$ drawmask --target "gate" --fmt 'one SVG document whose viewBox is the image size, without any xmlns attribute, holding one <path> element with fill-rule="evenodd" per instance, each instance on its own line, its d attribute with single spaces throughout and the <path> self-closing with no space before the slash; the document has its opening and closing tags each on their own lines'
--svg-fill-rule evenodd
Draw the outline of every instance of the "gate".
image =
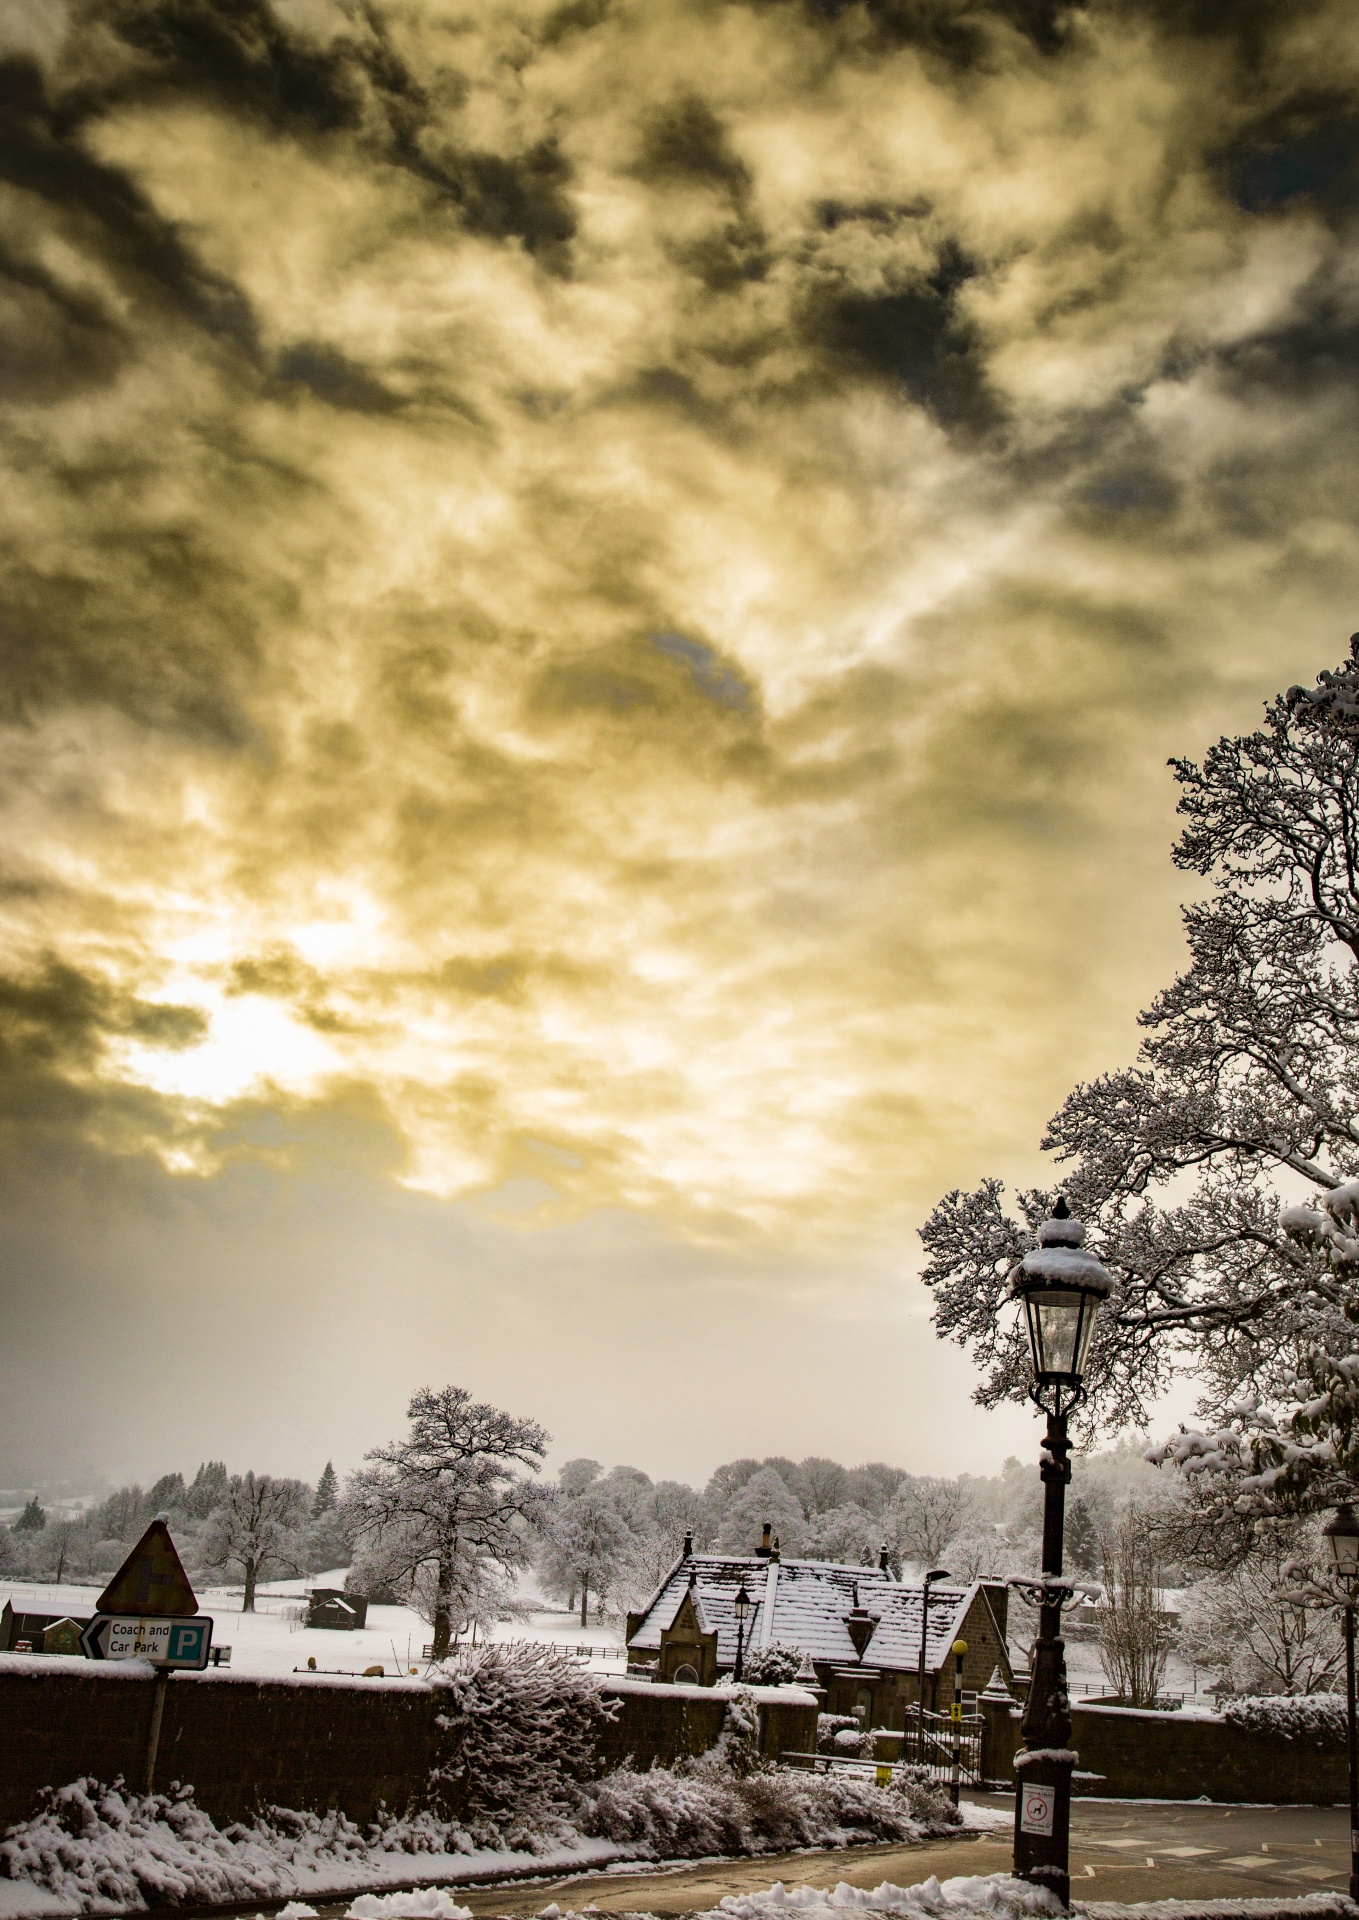
<svg viewBox="0 0 1359 1920">
<path fill-rule="evenodd" d="M 983 1720 L 979 1714 L 966 1715 L 956 1722 L 948 1715 L 926 1711 L 922 1716 L 908 1704 L 900 1760 L 924 1766 L 932 1778 L 946 1784 L 952 1782 L 956 1763 L 960 1784 L 977 1787 L 981 1781 Z"/>
</svg>

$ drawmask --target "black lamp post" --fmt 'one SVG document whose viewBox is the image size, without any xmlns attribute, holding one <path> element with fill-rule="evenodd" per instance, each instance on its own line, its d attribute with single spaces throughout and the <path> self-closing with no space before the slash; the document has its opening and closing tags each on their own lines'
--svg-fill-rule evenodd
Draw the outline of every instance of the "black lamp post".
<svg viewBox="0 0 1359 1920">
<path fill-rule="evenodd" d="M 1048 1418 L 1040 1468 L 1045 1491 L 1042 1572 L 1039 1582 L 1011 1582 L 1039 1611 L 1039 1628 L 1032 1652 L 1029 1690 L 1022 1725 L 1023 1749 L 1016 1757 L 1015 1875 L 1048 1888 L 1069 1909 L 1069 1809 L 1074 1756 L 1070 1750 L 1071 1726 L 1060 1609 L 1070 1594 L 1070 1583 L 1062 1581 L 1065 1486 L 1070 1482 L 1068 1415 L 1084 1398 L 1083 1378 L 1096 1315 L 1112 1284 L 1100 1261 L 1083 1248 L 1085 1229 L 1059 1197 L 1052 1216 L 1039 1228 L 1039 1247 L 1023 1257 L 1011 1276 L 1012 1293 L 1024 1304 L 1035 1375 L 1031 1396 Z"/>
<path fill-rule="evenodd" d="M 742 1580 L 733 1603 L 738 1635 L 734 1673 L 734 1680 L 740 1683 L 743 1673 L 744 1628 L 751 1609 L 751 1599 Z"/>
<path fill-rule="evenodd" d="M 1359 1900 L 1359 1744 L 1356 1733 L 1355 1620 L 1356 1585 L 1359 1581 L 1359 1520 L 1349 1502 L 1341 1504 L 1323 1530 L 1338 1574 L 1346 1589 L 1347 1599 L 1344 1608 L 1351 1851 L 1350 1898 Z"/>
<path fill-rule="evenodd" d="M 917 1716 L 917 1764 L 926 1765 L 925 1748 L 924 1696 L 928 1619 L 932 1584 L 950 1577 L 949 1570 L 935 1567 L 924 1574 L 922 1590 L 922 1615 L 918 1670 Z"/>
<path fill-rule="evenodd" d="M 951 1650 L 955 1657 L 954 1694 L 951 1710 L 951 1717 L 953 1728 L 953 1749 L 951 1795 L 953 1805 L 958 1806 L 960 1799 L 963 1684 L 963 1662 L 968 1649 L 966 1640 L 959 1638 L 952 1643 Z"/>
</svg>

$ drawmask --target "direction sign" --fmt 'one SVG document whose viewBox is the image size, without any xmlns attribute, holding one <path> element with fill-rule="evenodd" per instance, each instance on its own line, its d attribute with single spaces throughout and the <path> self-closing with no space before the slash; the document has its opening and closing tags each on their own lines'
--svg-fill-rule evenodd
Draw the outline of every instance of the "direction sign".
<svg viewBox="0 0 1359 1920">
<path fill-rule="evenodd" d="M 213 1624 L 211 1616 L 184 1617 L 107 1615 L 97 1613 L 81 1633 L 81 1645 L 87 1657 L 98 1660 L 145 1659 L 166 1670 L 200 1670 L 208 1666 Z"/>
</svg>

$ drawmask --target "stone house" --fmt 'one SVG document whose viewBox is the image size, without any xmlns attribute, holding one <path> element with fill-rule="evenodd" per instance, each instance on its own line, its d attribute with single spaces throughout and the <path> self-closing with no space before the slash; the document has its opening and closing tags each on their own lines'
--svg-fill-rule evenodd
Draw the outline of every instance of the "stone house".
<svg viewBox="0 0 1359 1920">
<path fill-rule="evenodd" d="M 867 1726 L 901 1729 L 919 1690 L 923 1589 L 896 1580 L 889 1570 L 781 1557 L 775 1545 L 748 1556 L 693 1553 L 690 1541 L 645 1607 L 627 1617 L 629 1672 L 648 1670 L 656 1681 L 711 1685 L 732 1675 L 737 1651 L 736 1594 L 743 1583 L 752 1604 L 742 1639 L 746 1654 L 775 1642 L 797 1648 L 814 1671 L 829 1713 L 856 1715 Z M 931 1586 L 924 1665 L 926 1710 L 945 1712 L 953 1700 L 955 1661 L 950 1649 L 959 1637 L 967 1643 L 962 1672 L 963 1693 L 979 1694 L 997 1668 L 1007 1687 L 1015 1682 L 1005 1641 L 1008 1593 L 1002 1582 L 982 1580 L 963 1585 Z"/>
</svg>

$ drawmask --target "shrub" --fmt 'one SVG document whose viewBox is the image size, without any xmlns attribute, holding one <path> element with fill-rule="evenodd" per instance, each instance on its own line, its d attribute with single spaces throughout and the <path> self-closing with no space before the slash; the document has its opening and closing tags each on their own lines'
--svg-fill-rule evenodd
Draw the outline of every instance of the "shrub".
<svg viewBox="0 0 1359 1920">
<path fill-rule="evenodd" d="M 1308 1695 L 1274 1695 L 1241 1697 L 1228 1701 L 1222 1709 L 1222 1716 L 1228 1724 L 1291 1742 L 1295 1741 L 1320 1751 L 1342 1750 L 1347 1741 L 1347 1717 L 1345 1696 L 1339 1694 L 1319 1693 Z"/>
<path fill-rule="evenodd" d="M 456 1654 L 438 1671 L 445 1702 L 436 1722 L 447 1738 L 429 1787 L 435 1804 L 465 1825 L 481 1843 L 500 1845 L 532 1840 L 566 1814 L 574 1785 L 598 1772 L 597 1738 L 601 1726 L 618 1709 L 602 1699 L 598 1681 L 557 1648 L 527 1642 L 493 1643 Z"/>
<path fill-rule="evenodd" d="M 920 1765 L 898 1765 L 893 1772 L 891 1791 L 903 1801 L 910 1817 L 927 1829 L 936 1830 L 959 1826 L 962 1820 L 961 1810 L 953 1804 L 949 1787 L 944 1783 L 932 1777 L 928 1768 Z"/>
<path fill-rule="evenodd" d="M 799 1649 L 787 1643 L 773 1641 L 767 1646 L 755 1649 L 746 1656 L 743 1662 L 743 1678 L 747 1684 L 772 1686 L 790 1684 L 795 1680 L 802 1664 L 802 1655 Z"/>
<path fill-rule="evenodd" d="M 843 1731 L 862 1732 L 861 1722 L 856 1716 L 821 1713 L 818 1717 L 817 1732 L 817 1752 L 834 1753 L 837 1749 L 836 1735 Z"/>
<path fill-rule="evenodd" d="M 761 1756 L 758 1706 L 749 1688 L 742 1686 L 735 1689 L 728 1700 L 721 1732 L 713 1747 L 695 1760 L 695 1766 L 706 1771 L 728 1772 L 739 1777 L 747 1776 L 768 1764 Z"/>
<path fill-rule="evenodd" d="M 842 1771 L 823 1774 L 772 1768 L 740 1778 L 693 1764 L 672 1769 L 618 1770 L 580 1791 L 575 1818 L 584 1833 L 640 1849 L 645 1857 L 661 1859 L 779 1851 L 805 1846 L 832 1846 L 915 1839 L 957 1824 L 959 1817 L 950 1805 L 943 1810 L 913 1782 L 908 1789 L 879 1788 L 866 1776 Z"/>
</svg>

